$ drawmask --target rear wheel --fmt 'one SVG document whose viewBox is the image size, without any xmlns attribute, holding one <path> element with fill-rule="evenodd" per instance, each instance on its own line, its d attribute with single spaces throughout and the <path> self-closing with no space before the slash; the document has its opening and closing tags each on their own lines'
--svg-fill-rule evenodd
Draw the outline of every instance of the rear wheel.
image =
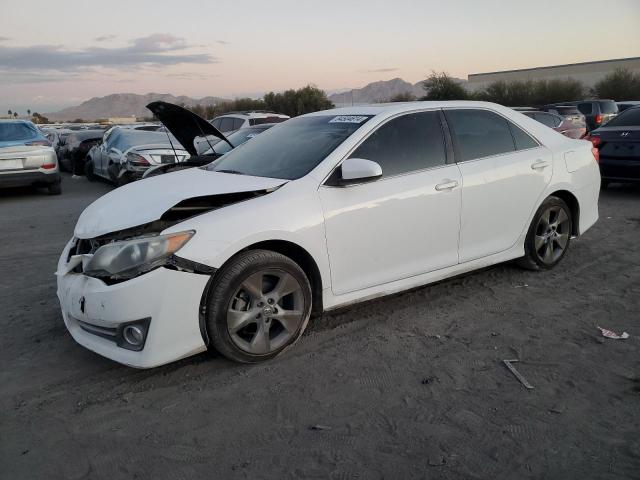
<svg viewBox="0 0 640 480">
<path fill-rule="evenodd" d="M 240 254 L 219 272 L 209 298 L 207 312 L 207 328 L 213 346 L 229 359 L 246 363 L 255 363 L 270 359 L 281 353 L 301 336 L 308 322 L 312 305 L 311 287 L 305 273 L 293 260 L 279 253 L 263 250 L 252 250 Z"/>
<path fill-rule="evenodd" d="M 569 247 L 573 228 L 573 221 L 570 209 L 562 199 L 551 196 L 546 199 L 535 214 L 525 240 L 525 255 L 519 262 L 521 266 L 533 270 L 548 269 L 552 268 L 559 263 L 566 253 Z"/>
<path fill-rule="evenodd" d="M 61 193 L 61 183 L 54 183 L 47 186 L 49 195 L 60 195 Z"/>
</svg>

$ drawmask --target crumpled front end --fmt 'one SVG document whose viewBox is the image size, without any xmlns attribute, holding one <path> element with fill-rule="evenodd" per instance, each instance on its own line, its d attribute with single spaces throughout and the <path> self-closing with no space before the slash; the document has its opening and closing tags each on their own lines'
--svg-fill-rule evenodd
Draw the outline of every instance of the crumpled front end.
<svg viewBox="0 0 640 480">
<path fill-rule="evenodd" d="M 76 245 L 76 240 L 72 239 L 65 248 L 59 260 L 57 272 L 57 293 L 66 327 L 77 342 L 92 351 L 123 364 L 140 368 L 150 368 L 171 362 L 207 350 L 200 324 L 200 305 L 210 275 L 162 267 L 153 270 L 131 279 L 113 283 L 82 274 L 82 261 L 69 253 Z"/>
</svg>

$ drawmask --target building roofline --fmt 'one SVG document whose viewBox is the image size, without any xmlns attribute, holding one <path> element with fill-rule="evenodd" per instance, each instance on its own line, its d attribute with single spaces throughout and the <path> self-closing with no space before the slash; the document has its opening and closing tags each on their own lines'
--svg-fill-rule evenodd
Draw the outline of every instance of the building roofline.
<svg viewBox="0 0 640 480">
<path fill-rule="evenodd" d="M 557 68 L 569 67 L 586 65 L 603 64 L 614 62 L 634 60 L 640 60 L 640 57 L 630 57 L 626 58 L 623 58 L 604 60 L 584 62 L 557 65 L 549 66 L 535 67 L 520 69 L 507 70 L 487 72 L 480 73 L 468 74 L 468 81 L 473 77 L 484 75 L 498 74 L 511 73 L 524 72 L 538 70 L 545 70 Z"/>
</svg>

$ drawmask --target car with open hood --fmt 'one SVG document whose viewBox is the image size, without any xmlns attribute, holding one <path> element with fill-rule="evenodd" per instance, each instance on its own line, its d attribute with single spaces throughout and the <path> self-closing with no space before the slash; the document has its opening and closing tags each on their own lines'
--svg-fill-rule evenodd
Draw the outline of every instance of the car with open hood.
<svg viewBox="0 0 640 480">
<path fill-rule="evenodd" d="M 281 354 L 301 336 L 313 314 L 402 291 L 513 259 L 528 269 L 545 270 L 555 267 L 565 256 L 574 237 L 584 234 L 597 220 L 600 177 L 590 142 L 570 139 L 509 108 L 486 102 L 453 101 L 449 102 L 415 102 L 350 107 L 307 114 L 279 124 L 209 164 L 128 184 L 103 196 L 83 211 L 57 265 L 57 291 L 65 324 L 73 338 L 84 347 L 119 362 L 143 368 L 164 364 L 211 348 L 238 362 L 261 362 Z"/>
<path fill-rule="evenodd" d="M 191 155 L 190 159 L 181 163 L 159 165 L 149 169 L 143 174 L 143 178 L 208 164 L 233 149 L 272 127 L 275 124 L 261 124 L 256 126 L 244 128 L 226 136 L 204 119 L 193 112 L 174 104 L 159 101 L 151 103 L 147 106 L 152 112 L 180 142 Z"/>
<path fill-rule="evenodd" d="M 189 154 L 176 139 L 166 132 L 136 130 L 117 127 L 113 127 L 104 133 L 103 138 L 88 151 L 85 172 L 89 181 L 99 177 L 106 179 L 120 185 L 139 179 L 149 167 L 165 164 L 171 164 L 188 160 Z"/>
</svg>

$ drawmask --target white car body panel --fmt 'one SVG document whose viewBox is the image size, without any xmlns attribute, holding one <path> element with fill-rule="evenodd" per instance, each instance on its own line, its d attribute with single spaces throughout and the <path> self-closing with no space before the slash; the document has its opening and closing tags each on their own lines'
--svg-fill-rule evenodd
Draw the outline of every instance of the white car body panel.
<svg viewBox="0 0 640 480">
<path fill-rule="evenodd" d="M 163 234 L 195 229 L 196 233 L 177 254 L 182 258 L 218 269 L 239 251 L 263 242 L 290 242 L 307 252 L 317 264 L 321 282 L 323 310 L 327 310 L 408 289 L 523 256 L 527 230 L 540 204 L 552 193 L 573 197 L 580 207 L 575 233 L 583 234 L 598 218 L 599 169 L 592 156 L 590 142 L 567 138 L 526 116 L 502 106 L 480 102 L 415 102 L 411 103 L 343 108 L 309 115 L 376 115 L 301 179 L 287 180 L 218 173 L 195 168 L 154 177 L 122 187 L 93 202 L 81 215 L 74 232 L 76 238 L 88 239 L 158 220 L 164 212 L 184 199 L 207 195 L 264 190 L 271 192 L 198 215 L 166 228 Z M 345 187 L 324 186 L 325 180 L 362 140 L 389 118 L 405 113 L 443 108 L 486 108 L 509 119 L 537 139 L 541 147 L 424 170 Z M 166 363 L 204 349 L 204 341 L 195 338 L 199 333 L 198 309 L 209 275 L 172 271 L 162 268 L 111 287 L 96 279 L 78 280 L 81 274 L 65 272 L 68 248 L 59 261 L 58 292 L 65 319 L 78 313 L 73 304 L 82 295 L 89 296 L 113 314 L 87 309 L 88 320 L 116 322 L 145 314 L 144 305 L 152 318 L 153 342 L 141 352 L 131 352 L 89 337 L 87 332 L 73 330 L 73 319 L 66 323 L 75 339 L 96 352 L 126 364 L 143 367 Z M 170 315 L 188 332 L 183 336 L 162 320 Z M 159 292 L 167 292 L 173 303 L 155 301 Z M 454 185 L 441 191 L 434 188 L 444 183 Z M 167 348 L 175 336 L 179 348 Z M 180 295 L 169 293 L 168 282 Z M 530 168 L 541 161 L 545 167 Z M 128 294 L 129 284 L 136 296 Z M 116 307 L 124 301 L 127 307 Z M 154 345 L 165 345 L 163 351 Z"/>
</svg>

